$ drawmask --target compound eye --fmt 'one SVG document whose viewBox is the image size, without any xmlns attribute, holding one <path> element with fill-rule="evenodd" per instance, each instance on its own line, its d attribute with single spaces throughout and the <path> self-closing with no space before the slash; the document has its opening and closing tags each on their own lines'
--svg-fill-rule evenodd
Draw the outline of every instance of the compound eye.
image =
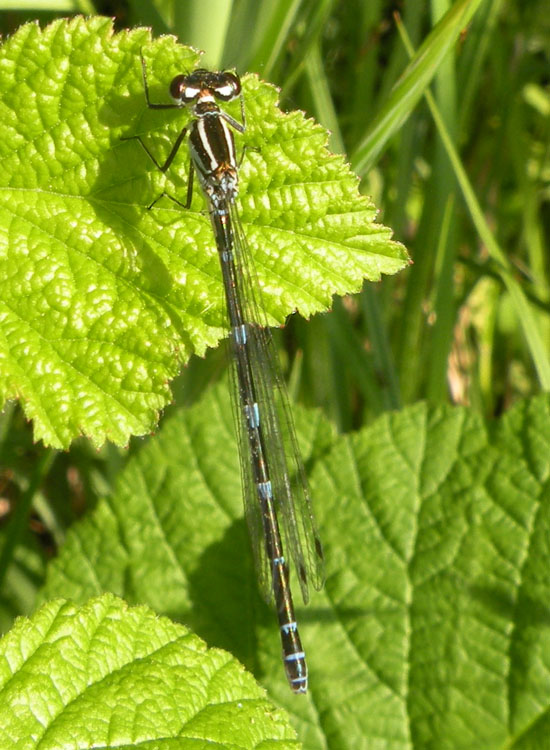
<svg viewBox="0 0 550 750">
<path fill-rule="evenodd" d="M 237 97 L 241 92 L 241 83 L 239 77 L 235 74 L 227 71 L 220 75 L 221 80 L 214 90 L 216 97 L 223 101 L 229 101 Z"/>
<path fill-rule="evenodd" d="M 170 84 L 170 94 L 175 101 L 187 104 L 196 99 L 200 91 L 200 89 L 195 86 L 189 86 L 189 77 L 182 74 L 175 77 Z"/>
</svg>

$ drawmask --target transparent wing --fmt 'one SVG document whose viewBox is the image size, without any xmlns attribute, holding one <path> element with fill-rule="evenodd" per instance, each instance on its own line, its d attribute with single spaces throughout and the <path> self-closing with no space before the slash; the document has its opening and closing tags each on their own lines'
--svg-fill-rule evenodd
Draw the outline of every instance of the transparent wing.
<svg viewBox="0 0 550 750">
<path fill-rule="evenodd" d="M 308 587 L 309 581 L 318 590 L 324 584 L 324 564 L 322 547 L 314 517 L 311 498 L 295 432 L 287 391 L 281 374 L 277 355 L 265 315 L 258 303 L 258 295 L 252 258 L 235 207 L 231 204 L 231 214 L 235 245 L 235 260 L 244 314 L 247 321 L 248 346 L 252 375 L 260 412 L 265 443 L 265 452 L 272 484 L 278 518 L 282 525 L 285 549 L 295 565 L 305 604 L 309 599 Z M 247 468 L 242 467 L 245 507 L 259 579 L 266 598 L 270 598 L 270 569 L 262 539 L 261 515 L 250 470 L 250 456 L 243 413 L 239 408 L 240 442 L 241 455 L 247 455 Z"/>
<path fill-rule="evenodd" d="M 231 398 L 238 443 L 245 516 L 247 524 L 257 577 L 260 589 L 264 598 L 269 604 L 272 600 L 272 585 L 270 567 L 265 548 L 261 510 L 256 493 L 256 489 L 252 474 L 250 448 L 247 432 L 247 426 L 240 400 L 235 358 L 233 355 L 230 369 L 231 377 Z M 229 341 L 230 348 L 234 346 L 233 342 Z"/>
</svg>

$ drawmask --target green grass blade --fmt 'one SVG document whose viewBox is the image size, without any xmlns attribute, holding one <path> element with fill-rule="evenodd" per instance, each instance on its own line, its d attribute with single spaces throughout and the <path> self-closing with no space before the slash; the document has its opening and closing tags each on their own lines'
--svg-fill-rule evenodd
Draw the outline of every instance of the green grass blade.
<svg viewBox="0 0 550 750">
<path fill-rule="evenodd" d="M 375 118 L 361 143 L 354 152 L 352 156 L 353 169 L 361 174 L 368 172 L 380 155 L 388 141 L 399 129 L 414 108 L 439 67 L 441 61 L 455 42 L 463 28 L 468 22 L 483 0 L 459 0 L 451 8 L 426 39 L 397 83 L 382 109 Z"/>
<path fill-rule="evenodd" d="M 538 321 L 520 285 L 516 280 L 512 266 L 490 229 L 445 123 L 431 93 L 426 90 L 425 95 L 440 136 L 454 171 L 473 222 L 481 240 L 486 247 L 491 257 L 495 262 L 499 274 L 510 295 L 542 387 L 546 390 L 550 390 L 550 364 L 547 347 L 544 343 L 540 333 Z M 407 41 L 405 28 L 401 27 L 404 40 Z M 409 48 L 409 53 L 413 55 L 413 50 Z"/>
</svg>

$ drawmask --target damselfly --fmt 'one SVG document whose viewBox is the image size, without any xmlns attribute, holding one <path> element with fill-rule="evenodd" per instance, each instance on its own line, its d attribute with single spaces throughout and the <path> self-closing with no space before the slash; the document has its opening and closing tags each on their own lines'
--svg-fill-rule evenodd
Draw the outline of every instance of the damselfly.
<svg viewBox="0 0 550 750">
<path fill-rule="evenodd" d="M 307 692 L 307 666 L 296 621 L 289 580 L 289 566 L 284 555 L 279 524 L 281 518 L 285 541 L 297 570 L 304 602 L 308 601 L 308 581 L 319 589 L 323 584 L 323 553 L 314 518 L 305 473 L 299 451 L 288 399 L 265 315 L 256 302 L 261 292 L 256 288 L 251 256 L 236 208 L 238 189 L 238 169 L 233 132 L 244 133 L 246 125 L 240 78 L 233 71 L 212 72 L 202 69 L 176 76 L 169 85 L 173 103 L 154 103 L 150 101 L 145 60 L 141 56 L 146 103 L 150 109 L 190 108 L 193 119 L 182 129 L 164 163 L 159 163 L 140 136 L 133 136 L 163 173 L 169 168 L 183 140 L 188 136 L 190 161 L 186 204 L 167 194 L 177 204 L 189 209 L 192 197 L 193 175 L 196 171 L 208 209 L 219 256 L 226 299 L 233 364 L 234 402 L 237 419 L 245 511 L 261 588 L 266 598 L 274 600 L 278 616 L 284 665 L 289 683 L 295 693 Z M 221 108 L 218 102 L 230 102 L 240 98 L 241 122 Z"/>
</svg>

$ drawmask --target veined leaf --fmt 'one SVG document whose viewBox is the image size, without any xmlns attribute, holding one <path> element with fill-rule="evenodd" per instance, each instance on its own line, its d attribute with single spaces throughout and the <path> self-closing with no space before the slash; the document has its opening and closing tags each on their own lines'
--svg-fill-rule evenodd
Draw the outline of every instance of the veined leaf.
<svg viewBox="0 0 550 750">
<path fill-rule="evenodd" d="M 201 354 L 223 335 L 224 307 L 220 272 L 212 234 L 201 197 L 196 194 L 191 211 L 182 210 L 166 199 L 149 212 L 146 208 L 163 190 L 174 196 L 185 196 L 188 157 L 184 147 L 167 176 L 159 175 L 137 141 L 121 141 L 124 136 L 141 134 L 161 160 L 189 118 L 184 111 L 148 111 L 145 102 L 139 55 L 141 48 L 147 60 L 153 100 L 169 101 L 167 89 L 173 75 L 197 66 L 198 55 L 167 37 L 152 43 L 145 28 L 113 35 L 111 20 L 98 17 L 55 22 L 42 31 L 35 23 L 24 26 L 0 48 L 0 118 L 3 125 L 0 156 L 0 399 L 20 397 L 27 416 L 34 420 L 35 436 L 56 447 L 67 447 L 73 438 L 83 433 L 99 446 L 107 438 L 124 445 L 130 435 L 147 433 L 170 398 L 169 382 L 192 352 Z M 242 166 L 241 197 L 243 225 L 255 257 L 264 306 L 271 323 L 280 323 L 296 309 L 306 316 L 329 307 L 332 295 L 359 290 L 364 278 L 379 279 L 382 273 L 394 273 L 408 262 L 404 247 L 391 241 L 389 230 L 374 222 L 375 207 L 357 191 L 357 181 L 341 158 L 326 150 L 326 132 L 298 112 L 285 115 L 276 108 L 277 91 L 251 76 L 243 80 L 248 130 L 238 147 L 248 146 Z"/>
<path fill-rule="evenodd" d="M 101 502 L 92 516 L 72 529 L 59 559 L 51 564 L 44 596 L 66 595 L 80 601 L 107 589 L 189 624 L 207 643 L 228 649 L 258 676 L 281 706 L 288 707 L 305 748 L 336 747 L 342 750 L 383 744 L 393 749 L 439 747 L 460 748 L 542 747 L 550 688 L 550 631 L 546 614 L 550 581 L 550 494 L 550 400 L 546 396 L 517 405 L 500 423 L 487 426 L 469 409 L 430 408 L 422 404 L 383 417 L 361 432 L 337 439 L 319 415 L 297 411 L 298 433 L 306 462 L 327 565 L 327 586 L 297 613 L 310 671 L 309 696 L 299 699 L 290 693 L 282 668 L 276 618 L 258 595 L 241 509 L 239 472 L 229 399 L 220 386 L 191 410 L 180 410 L 126 467 L 115 494 Z"/>
<path fill-rule="evenodd" d="M 227 748 L 242 750 L 268 747 L 274 750 L 290 750 L 298 747 L 294 733 L 283 713 L 268 702 L 254 681 L 230 655 L 216 649 L 207 650 L 203 642 L 183 627 L 157 616 L 146 607 L 130 608 L 112 595 L 104 595 L 81 607 L 59 600 L 47 603 L 31 619 L 19 618 L 12 630 L 0 642 L 0 742 L 3 750 L 59 750 L 63 748 L 149 748 L 157 750 L 191 750 L 198 747 Z"/>
</svg>

